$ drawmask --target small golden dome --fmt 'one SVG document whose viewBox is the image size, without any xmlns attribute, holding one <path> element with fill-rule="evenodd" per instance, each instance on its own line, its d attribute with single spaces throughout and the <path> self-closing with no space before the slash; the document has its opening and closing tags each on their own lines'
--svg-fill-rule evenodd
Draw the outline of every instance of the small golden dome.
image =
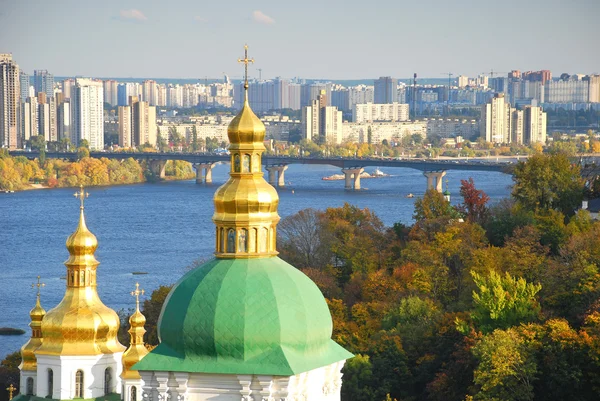
<svg viewBox="0 0 600 401">
<path fill-rule="evenodd" d="M 241 111 L 231 122 L 227 129 L 229 141 L 232 145 L 241 144 L 246 144 L 259 143 L 264 146 L 263 143 L 265 135 L 265 126 L 252 110 L 249 105 L 247 89 L 245 91 L 245 97 L 244 104 Z"/>
<path fill-rule="evenodd" d="M 144 315 L 138 310 L 137 310 L 130 316 L 129 321 L 131 327 L 142 327 L 146 324 L 146 319 Z"/>
<path fill-rule="evenodd" d="M 66 242 L 66 246 L 72 258 L 75 257 L 93 255 L 98 246 L 98 242 L 96 236 L 90 232 L 86 225 L 85 220 L 84 211 L 81 207 L 79 224 L 74 233 L 69 236 Z"/>
<path fill-rule="evenodd" d="M 41 328 L 41 323 L 46 313 L 44 309 L 41 307 L 39 293 L 36 299 L 36 304 L 30 312 L 31 321 L 29 325 L 32 330 L 32 335 L 26 344 L 21 347 L 21 356 L 22 360 L 19 366 L 20 370 L 33 371 L 37 371 L 37 359 L 34 352 L 42 345 Z"/>
<path fill-rule="evenodd" d="M 46 311 L 41 307 L 39 295 L 36 300 L 36 304 L 34 307 L 30 312 L 30 316 L 32 321 L 34 321 L 41 322 L 46 313 Z"/>
<path fill-rule="evenodd" d="M 149 350 L 144 346 L 143 339 L 144 334 L 146 331 L 144 327 L 146 320 L 145 316 L 139 311 L 139 295 L 143 295 L 144 291 L 139 289 L 139 284 L 136 282 L 136 290 L 130 293 L 136 297 L 136 309 L 129 319 L 130 327 L 128 331 L 130 335 L 130 347 L 123 353 L 122 360 L 123 370 L 121 374 L 121 379 L 140 379 L 141 377 L 138 371 L 131 369 L 133 365 L 139 362 L 143 357 L 149 353 Z"/>
</svg>

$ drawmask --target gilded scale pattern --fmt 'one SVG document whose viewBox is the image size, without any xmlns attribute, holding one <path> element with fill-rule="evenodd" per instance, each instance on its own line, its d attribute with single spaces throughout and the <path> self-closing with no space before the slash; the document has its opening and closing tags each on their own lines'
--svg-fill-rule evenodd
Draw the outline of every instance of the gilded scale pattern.
<svg viewBox="0 0 600 401">
<path fill-rule="evenodd" d="M 245 58 L 237 60 L 245 65 L 244 104 L 241 111 L 232 121 L 228 127 L 229 149 L 231 157 L 230 179 L 217 190 L 214 197 L 215 211 L 213 218 L 216 228 L 216 250 L 215 254 L 217 258 L 247 258 L 273 256 L 277 255 L 276 246 L 276 226 L 280 218 L 277 212 L 279 199 L 276 191 L 263 177 L 261 157 L 265 149 L 264 143 L 265 131 L 264 125 L 252 111 L 248 101 L 247 65 L 255 61 L 247 57 L 247 46 L 245 46 Z"/>
<path fill-rule="evenodd" d="M 125 348 L 117 341 L 117 333 L 119 326 L 119 321 L 117 313 L 103 304 L 97 293 L 96 286 L 96 270 L 99 263 L 93 255 L 98 245 L 96 237 L 88 229 L 85 222 L 84 209 L 84 199 L 88 195 L 82 188 L 74 195 L 81 200 L 79 225 L 65 243 L 70 255 L 65 264 L 67 268 L 67 288 L 62 301 L 45 315 L 41 327 L 43 340 L 41 346 L 37 349 L 36 354 L 41 355 L 95 355 L 122 352 Z"/>
</svg>

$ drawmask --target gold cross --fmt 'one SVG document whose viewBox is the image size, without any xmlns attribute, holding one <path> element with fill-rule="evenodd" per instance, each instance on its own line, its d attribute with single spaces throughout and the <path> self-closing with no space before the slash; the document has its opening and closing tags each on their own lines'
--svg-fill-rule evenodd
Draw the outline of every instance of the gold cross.
<svg viewBox="0 0 600 401">
<path fill-rule="evenodd" d="M 136 309 L 139 309 L 139 297 L 140 295 L 144 295 L 145 292 L 142 288 L 140 291 L 139 287 L 139 283 L 136 282 L 136 287 L 135 291 L 133 291 L 132 290 L 131 295 L 136 297 Z"/>
<path fill-rule="evenodd" d="M 45 283 L 41 283 L 40 280 L 41 277 L 38 274 L 37 279 L 37 283 L 31 284 L 32 289 L 33 288 L 37 287 L 37 295 L 39 298 L 40 294 L 40 287 L 44 287 L 45 285 Z"/>
<path fill-rule="evenodd" d="M 16 389 L 11 382 L 10 386 L 5 390 L 9 391 L 9 400 L 12 400 L 13 398 L 13 393 Z"/>
<path fill-rule="evenodd" d="M 80 189 L 78 193 L 77 191 L 74 195 L 76 198 L 80 199 L 81 204 L 80 208 L 83 209 L 84 207 L 84 199 L 88 197 L 89 197 L 89 193 L 85 191 L 83 185 L 80 185 Z"/>
<path fill-rule="evenodd" d="M 244 59 L 238 59 L 239 64 L 240 63 L 244 63 L 245 65 L 245 75 L 244 88 L 248 90 L 248 63 L 254 63 L 254 59 L 248 59 L 248 48 L 247 43 L 244 47 L 245 51 L 245 55 Z"/>
</svg>

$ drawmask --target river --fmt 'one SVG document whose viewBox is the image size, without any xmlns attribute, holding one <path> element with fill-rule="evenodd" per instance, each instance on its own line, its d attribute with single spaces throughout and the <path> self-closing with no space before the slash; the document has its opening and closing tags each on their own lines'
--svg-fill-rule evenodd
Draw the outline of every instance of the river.
<svg viewBox="0 0 600 401">
<path fill-rule="evenodd" d="M 104 303 L 116 310 L 134 307 L 134 300 L 130 295 L 137 281 L 149 293 L 161 284 L 171 284 L 178 280 L 188 265 L 198 258 L 209 259 L 214 249 L 214 227 L 212 221 L 214 191 L 227 179 L 228 165 L 219 165 L 213 171 L 214 185 L 198 185 L 193 181 L 172 181 L 159 183 L 90 188 L 85 210 L 87 225 L 100 241 L 96 256 L 100 263 L 98 270 L 98 291 Z M 51 190 L 34 190 L 0 195 L 0 326 L 25 329 L 27 334 L 19 336 L 0 336 L 0 359 L 10 352 L 18 350 L 30 337 L 29 311 L 35 304 L 35 290 L 30 287 L 38 274 L 45 286 L 41 291 L 41 304 L 47 311 L 58 304 L 64 293 L 66 268 L 62 263 L 69 257 L 64 242 L 77 226 L 79 201 L 73 197 L 74 189 L 55 189 Z M 388 227 L 397 221 L 411 225 L 414 199 L 404 197 L 410 193 L 422 197 L 427 181 L 419 171 L 405 168 L 389 168 L 384 171 L 392 176 L 378 179 L 360 180 L 364 190 L 355 192 L 344 191 L 344 181 L 322 181 L 321 177 L 339 173 L 339 169 L 330 166 L 290 165 L 286 173 L 287 188 L 279 190 L 280 201 L 279 213 L 283 218 L 307 207 L 319 209 L 341 206 L 345 202 L 374 211 Z M 449 171 L 447 175 L 453 204 L 459 201 L 460 179 L 473 178 L 477 187 L 484 190 L 494 202 L 509 196 L 512 181 L 510 175 L 494 172 Z M 132 275 L 141 271 L 147 275 Z"/>
</svg>

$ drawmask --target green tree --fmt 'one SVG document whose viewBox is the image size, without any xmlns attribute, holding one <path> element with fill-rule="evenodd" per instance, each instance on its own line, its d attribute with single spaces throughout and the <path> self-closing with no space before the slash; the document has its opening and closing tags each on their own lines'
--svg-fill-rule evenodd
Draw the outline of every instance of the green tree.
<svg viewBox="0 0 600 401">
<path fill-rule="evenodd" d="M 90 156 L 90 153 L 88 148 L 83 146 L 80 146 L 77 150 L 77 159 L 80 160 L 87 158 Z"/>
<path fill-rule="evenodd" d="M 198 152 L 200 149 L 197 130 L 196 125 L 194 125 L 192 129 L 192 151 L 194 152 Z"/>
<path fill-rule="evenodd" d="M 88 149 L 89 151 L 89 141 L 86 139 L 80 139 L 78 145 L 78 147 L 82 147 Z"/>
<path fill-rule="evenodd" d="M 341 391 L 342 399 L 349 401 L 370 401 L 374 399 L 374 390 L 375 379 L 373 376 L 371 360 L 368 355 L 357 354 L 354 358 L 348 360 L 343 369 L 343 385 Z"/>
<path fill-rule="evenodd" d="M 17 389 L 13 395 L 15 396 L 19 393 L 19 389 L 20 379 L 19 381 L 20 372 L 18 367 L 21 361 L 21 356 L 19 351 L 6 355 L 4 359 L 0 363 L 0 400 L 9 400 L 7 388 L 11 384 Z"/>
<path fill-rule="evenodd" d="M 532 156 L 525 162 L 518 163 L 514 170 L 513 178 L 514 182 L 512 194 L 513 198 L 527 209 L 534 211 L 541 209 L 557 209 L 567 216 L 572 215 L 581 203 L 584 188 L 579 166 L 572 164 L 564 152 L 553 154 L 536 154 Z"/>
<path fill-rule="evenodd" d="M 37 151 L 41 151 L 46 149 L 46 144 L 45 137 L 42 135 L 35 135 L 37 136 L 32 136 L 29 141 L 31 149 Z"/>
<path fill-rule="evenodd" d="M 149 299 L 144 300 L 143 305 L 142 312 L 146 319 L 145 329 L 147 330 L 146 335 L 146 342 L 151 345 L 158 345 L 158 339 L 157 324 L 163 304 L 172 287 L 173 286 L 161 286 L 153 291 Z"/>
<path fill-rule="evenodd" d="M 475 272 L 471 273 L 477 289 L 473 294 L 474 309 L 472 313 L 472 318 L 478 328 L 486 334 L 498 328 L 503 329 L 516 325 L 537 320 L 540 313 L 540 308 L 536 296 L 542 288 L 540 284 L 527 283 L 526 279 L 512 277 L 509 273 L 505 273 L 504 277 L 494 271 L 490 271 L 488 276 L 484 277 Z"/>
<path fill-rule="evenodd" d="M 429 220 L 433 219 L 446 218 L 450 219 L 459 217 L 458 213 L 444 197 L 441 193 L 434 189 L 428 189 L 422 198 L 417 198 L 414 205 L 414 211 L 413 218 L 418 222 L 424 220 Z"/>
<path fill-rule="evenodd" d="M 538 371 L 531 344 L 513 328 L 505 330 L 496 330 L 482 339 L 473 349 L 473 353 L 480 362 L 474 373 L 474 383 L 480 387 L 480 391 L 475 395 L 475 400 L 504 401 L 526 401 L 534 399 L 534 384 Z"/>
<path fill-rule="evenodd" d="M 367 142 L 370 146 L 372 143 L 372 130 L 371 126 L 368 127 L 367 136 Z"/>
</svg>

